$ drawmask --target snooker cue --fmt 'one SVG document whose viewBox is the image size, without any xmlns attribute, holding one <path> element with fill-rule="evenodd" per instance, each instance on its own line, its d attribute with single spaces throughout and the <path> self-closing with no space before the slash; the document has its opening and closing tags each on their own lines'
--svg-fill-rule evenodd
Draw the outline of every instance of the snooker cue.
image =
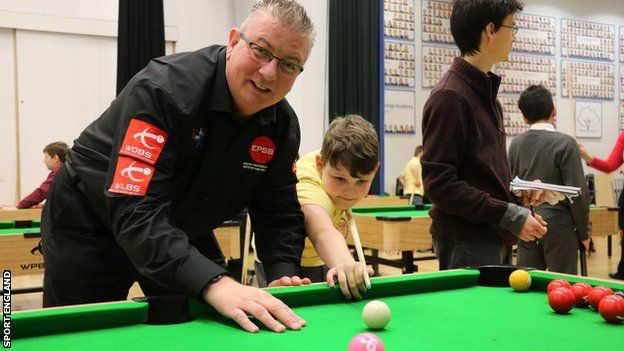
<svg viewBox="0 0 624 351">
<path fill-rule="evenodd" d="M 413 203 L 414 193 L 413 193 L 409 195 L 411 196 L 410 197 L 408 205 L 412 205 Z"/>
<path fill-rule="evenodd" d="M 250 244 L 251 222 L 249 212 L 247 211 L 245 224 L 244 247 L 242 261 L 241 284 L 246 285 L 247 275 L 247 269 Z"/>
<path fill-rule="evenodd" d="M 361 242 L 360 240 L 359 233 L 352 214 L 350 209 L 347 214 L 349 221 L 349 225 L 351 233 L 353 237 L 354 244 L 358 257 L 359 262 L 362 264 L 363 271 L 366 288 L 370 290 L 371 286 L 370 278 L 366 268 L 366 263 Z"/>
</svg>

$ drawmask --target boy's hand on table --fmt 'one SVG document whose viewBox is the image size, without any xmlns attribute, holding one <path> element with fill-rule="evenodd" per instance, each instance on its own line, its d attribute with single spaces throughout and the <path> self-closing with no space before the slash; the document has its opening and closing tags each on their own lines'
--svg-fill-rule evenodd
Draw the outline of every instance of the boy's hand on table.
<svg viewBox="0 0 624 351">
<path fill-rule="evenodd" d="M 330 287 L 334 287 L 336 279 L 337 280 L 341 291 L 346 299 L 351 299 L 352 297 L 358 300 L 362 300 L 362 295 L 367 292 L 362 263 L 353 261 L 349 263 L 340 264 L 330 269 L 326 276 L 326 281 Z M 373 275 L 374 271 L 370 268 L 367 268 L 369 275 Z"/>
</svg>

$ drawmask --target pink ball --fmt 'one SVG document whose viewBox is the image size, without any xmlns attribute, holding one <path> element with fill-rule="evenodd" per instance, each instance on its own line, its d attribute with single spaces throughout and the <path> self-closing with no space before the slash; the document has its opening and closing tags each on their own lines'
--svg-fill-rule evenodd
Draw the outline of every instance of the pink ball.
<svg viewBox="0 0 624 351">
<path fill-rule="evenodd" d="M 384 345 L 381 339 L 374 334 L 370 333 L 360 333 L 353 338 L 350 343 L 348 349 L 350 351 L 385 351 Z"/>
</svg>

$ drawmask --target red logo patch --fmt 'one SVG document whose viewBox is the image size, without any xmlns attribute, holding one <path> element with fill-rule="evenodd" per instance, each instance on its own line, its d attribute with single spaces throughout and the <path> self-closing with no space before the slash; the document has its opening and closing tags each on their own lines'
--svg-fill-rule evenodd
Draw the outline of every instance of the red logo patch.
<svg viewBox="0 0 624 351">
<path fill-rule="evenodd" d="M 250 154 L 252 159 L 256 162 L 261 164 L 265 164 L 272 160 L 274 156 L 275 152 L 275 146 L 272 140 L 267 137 L 263 136 L 255 139 L 252 143 L 250 150 Z"/>
<path fill-rule="evenodd" d="M 151 164 L 155 164 L 168 138 L 168 134 L 160 129 L 150 124 L 137 119 L 132 119 L 128 128 L 121 147 L 118 154 L 134 157 L 144 162 Z"/>
<path fill-rule="evenodd" d="M 150 182 L 155 170 L 154 166 L 148 164 L 129 157 L 119 156 L 116 167 L 114 179 L 109 190 L 110 192 L 131 195 L 145 195 L 147 191 Z"/>
</svg>

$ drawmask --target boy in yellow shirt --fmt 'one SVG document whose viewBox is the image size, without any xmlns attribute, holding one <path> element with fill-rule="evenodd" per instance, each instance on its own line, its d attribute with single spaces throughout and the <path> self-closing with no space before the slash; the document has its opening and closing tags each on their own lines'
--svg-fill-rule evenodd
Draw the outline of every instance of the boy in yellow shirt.
<svg viewBox="0 0 624 351">
<path fill-rule="evenodd" d="M 424 195 L 424 188 L 422 178 L 422 169 L 420 159 L 423 153 L 423 147 L 419 145 L 415 148 L 414 155 L 408 162 L 399 176 L 399 180 L 404 188 L 404 195 L 412 195 L 423 197 Z"/>
<path fill-rule="evenodd" d="M 345 240 L 349 234 L 349 221 L 346 213 L 367 195 L 379 166 L 379 145 L 376 132 L 372 125 L 357 114 L 337 118 L 331 123 L 324 137 L 322 148 L 301 157 L 297 164 L 297 192 L 302 211 L 305 215 L 304 224 L 308 235 L 302 257 L 301 266 L 301 276 L 317 282 L 326 280 L 332 287 L 336 278 L 345 297 L 359 299 L 366 290 L 364 282 L 362 266 L 352 257 Z"/>
<path fill-rule="evenodd" d="M 379 166 L 379 144 L 374 127 L 360 116 L 354 115 L 335 118 L 330 125 L 324 137 L 322 149 L 306 154 L 297 161 L 296 166 L 298 198 L 305 216 L 304 223 L 308 236 L 306 240 L 301 262 L 301 273 L 302 283 L 327 281 L 330 287 L 334 287 L 336 279 L 345 298 L 361 299 L 362 295 L 366 290 L 362 265 L 354 260 L 347 246 L 346 237 L 350 234 L 347 213 L 352 207 L 367 195 Z M 262 265 L 255 261 L 256 275 L 260 287 L 266 286 Z"/>
</svg>

